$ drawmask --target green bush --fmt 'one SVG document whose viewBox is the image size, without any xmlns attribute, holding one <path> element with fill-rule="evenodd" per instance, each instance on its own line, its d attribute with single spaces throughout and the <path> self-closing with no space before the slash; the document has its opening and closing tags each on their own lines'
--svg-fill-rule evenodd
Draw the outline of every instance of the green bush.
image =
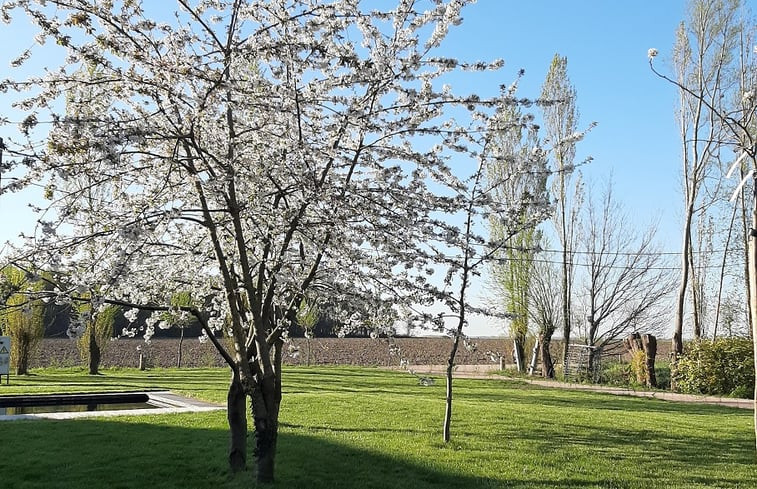
<svg viewBox="0 0 757 489">
<path fill-rule="evenodd" d="M 671 374 L 670 364 L 666 361 L 657 361 L 655 365 L 655 372 L 657 383 L 657 388 L 659 389 L 666 390 L 670 388 Z"/>
<path fill-rule="evenodd" d="M 646 353 L 642 350 L 638 350 L 633 353 L 630 364 L 630 369 L 632 376 L 632 380 L 639 385 L 643 385 L 646 383 L 647 375 Z"/>
<path fill-rule="evenodd" d="M 633 376 L 630 365 L 628 363 L 612 362 L 611 363 L 603 364 L 599 379 L 599 383 L 617 386 L 630 386 L 632 382 Z"/>
<path fill-rule="evenodd" d="M 10 360 L 18 375 L 27 375 L 30 367 L 30 361 L 44 335 L 45 327 L 45 304 L 40 300 L 34 298 L 34 294 L 43 289 L 44 282 L 30 278 L 25 271 L 12 267 L 7 267 L 0 270 L 0 287 L 4 303 L 0 303 L 0 333 L 11 337 L 11 345 Z"/>
<path fill-rule="evenodd" d="M 646 388 L 643 381 L 639 382 L 633 368 L 633 363 L 615 362 L 602 363 L 602 370 L 600 376 L 600 383 L 615 386 L 631 388 Z M 667 362 L 657 362 L 655 366 L 655 371 L 658 389 L 669 389 L 670 385 L 670 368 Z M 646 369 L 646 364 L 643 368 Z"/>
<path fill-rule="evenodd" d="M 712 341 L 706 340 L 694 341 L 686 345 L 684 352 L 671 371 L 672 379 L 677 391 L 687 393 L 715 395 L 742 396 L 750 397 L 754 389 L 754 369 L 753 346 L 751 340 L 739 338 L 724 338 Z"/>
</svg>

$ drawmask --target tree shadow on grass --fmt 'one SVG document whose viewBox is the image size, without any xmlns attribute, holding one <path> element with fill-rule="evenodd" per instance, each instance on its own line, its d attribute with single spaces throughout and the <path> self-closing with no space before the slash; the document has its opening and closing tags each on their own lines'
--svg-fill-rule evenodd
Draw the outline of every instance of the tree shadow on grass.
<svg viewBox="0 0 757 489">
<path fill-rule="evenodd" d="M 256 487 L 251 471 L 232 477 L 226 466 L 227 433 L 224 413 L 61 421 L 21 421 L 0 423 L 0 471 L 3 489 L 133 488 L 171 489 Z M 527 466 L 503 469 L 501 476 L 477 476 L 455 471 L 455 467 L 466 468 L 474 454 L 455 451 L 453 446 L 435 447 L 430 444 L 422 460 L 413 460 L 402 453 L 389 453 L 366 449 L 331 439 L 334 435 L 351 437 L 350 433 L 334 428 L 322 427 L 324 436 L 300 432 L 307 426 L 283 425 L 279 438 L 276 485 L 266 487 L 289 488 L 419 488 L 553 488 L 718 487 L 757 487 L 756 471 L 713 475 L 677 470 L 674 476 L 681 479 L 661 484 L 618 473 L 609 478 L 606 471 L 599 475 L 584 471 L 573 472 L 561 462 L 552 469 Z M 729 451 L 729 439 L 712 447 L 712 440 L 650 434 L 654 450 L 645 455 L 659 460 L 659 464 L 680 462 L 696 468 L 696 460 L 709 449 L 732 458 L 729 463 L 748 463 L 751 459 L 746 450 Z M 595 449 L 599 438 L 605 447 L 614 448 L 607 456 L 625 456 L 623 449 L 638 445 L 640 432 L 636 430 L 603 430 L 590 426 L 580 426 L 583 436 L 565 432 L 563 440 L 555 440 L 555 432 L 531 427 L 522 437 L 530 437 L 536 453 L 539 444 L 560 442 Z M 515 454 L 503 435 L 495 453 L 485 451 L 480 454 L 507 458 Z M 394 446 L 402 446 L 403 432 L 391 432 L 382 436 L 401 438 Z M 702 464 L 722 463 L 727 460 L 700 458 Z M 629 453 L 643 465 L 643 455 Z"/>
<path fill-rule="evenodd" d="M 4 474 L 1 487 L 9 489 L 74 488 L 86 487 L 123 489 L 141 487 L 166 489 L 255 487 L 251 471 L 232 476 L 226 468 L 226 449 L 228 438 L 223 416 L 204 415 L 201 419 L 185 415 L 156 417 L 154 423 L 118 420 L 34 421 L 3 422 L 0 428 L 3 438 L 0 448 L 0 473 Z M 272 487 L 291 488 L 419 488 L 448 487 L 452 488 L 499 487 L 500 481 L 468 477 L 407 462 L 400 455 L 392 457 L 338 444 L 321 438 L 282 431 L 280 435 L 277 462 L 277 483 Z M 215 426 L 181 426 L 196 423 Z"/>
</svg>

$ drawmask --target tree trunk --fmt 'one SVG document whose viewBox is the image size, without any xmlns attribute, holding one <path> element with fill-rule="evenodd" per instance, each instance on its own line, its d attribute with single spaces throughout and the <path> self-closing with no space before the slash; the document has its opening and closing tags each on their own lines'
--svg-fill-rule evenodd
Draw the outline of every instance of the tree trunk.
<svg viewBox="0 0 757 489">
<path fill-rule="evenodd" d="M 748 325 L 748 330 L 750 338 L 754 339 L 755 322 L 753 318 L 751 305 L 752 299 L 752 277 L 751 254 L 749 249 L 752 239 L 750 232 L 747 205 L 747 194 L 742 186 L 741 195 L 741 213 L 744 241 L 744 248 L 746 255 L 744 262 L 744 274 L 745 286 L 748 307 L 746 317 Z M 743 166 L 740 172 L 740 177 L 743 181 L 745 177 Z M 757 200 L 757 193 L 752 197 Z"/>
<path fill-rule="evenodd" d="M 539 343 L 541 362 L 542 376 L 546 378 L 554 378 L 555 374 L 554 369 L 554 365 L 552 360 L 550 351 L 551 335 L 541 334 L 539 338 Z"/>
<path fill-rule="evenodd" d="M 279 411 L 282 397 L 281 384 L 282 352 L 283 341 L 278 340 L 273 345 L 273 363 L 271 367 L 257 365 L 252 370 L 254 374 L 254 379 L 247 379 L 240 377 L 241 384 L 250 400 L 250 409 L 254 424 L 255 445 L 256 479 L 258 483 L 274 483 L 275 461 L 279 422 L 278 424 Z M 262 354 L 258 349 L 258 355 Z M 266 351 L 263 355 L 269 355 Z"/>
<path fill-rule="evenodd" d="M 684 306 L 686 285 L 683 282 L 679 288 L 678 302 L 676 312 L 676 316 L 674 330 L 672 340 L 672 350 L 671 355 L 674 362 L 683 352 L 683 343 L 682 339 L 683 321 L 683 308 Z M 685 267 L 685 270 L 683 274 L 686 279 L 682 279 L 682 281 L 688 279 L 688 267 Z"/>
<path fill-rule="evenodd" d="M 275 401 L 277 380 L 273 376 L 261 379 L 251 397 L 251 408 L 255 429 L 255 436 L 256 480 L 260 483 L 274 483 L 274 474 L 278 427 L 278 405 Z M 261 400 L 264 404 L 260 405 Z"/>
<path fill-rule="evenodd" d="M 534 374 L 537 362 L 539 352 L 540 340 L 538 338 L 534 345 L 532 352 L 532 356 L 529 365 L 528 371 L 528 375 L 531 376 Z"/>
<path fill-rule="evenodd" d="M 451 425 L 453 394 L 453 375 L 454 361 L 459 344 L 460 334 L 456 334 L 450 354 L 447 361 L 446 378 L 445 414 L 443 428 L 443 439 L 445 443 L 449 442 L 451 437 L 450 433 Z"/>
<path fill-rule="evenodd" d="M 701 339 L 702 334 L 700 302 L 701 300 L 699 283 L 701 270 L 699 270 L 694 266 L 693 253 L 693 247 L 689 246 L 689 264 L 690 278 L 689 282 L 691 290 L 691 296 L 692 308 L 691 306 L 693 332 L 694 338 L 697 340 Z"/>
<path fill-rule="evenodd" d="M 589 377 L 590 382 L 594 383 L 598 381 L 598 376 L 597 374 L 599 366 L 598 362 L 601 360 L 601 348 L 588 348 L 588 369 L 587 374 Z"/>
<path fill-rule="evenodd" d="M 676 303 L 674 330 L 672 338 L 671 368 L 675 368 L 675 363 L 677 359 L 683 352 L 683 342 L 682 338 L 686 293 L 689 280 L 689 258 L 691 246 L 691 221 L 693 217 L 694 209 L 694 197 L 690 195 L 691 190 L 687 190 L 687 200 L 683 237 L 681 268 L 681 281 L 679 286 Z"/>
<path fill-rule="evenodd" d="M 655 361 L 656 357 L 657 345 L 656 337 L 649 334 L 640 335 L 639 333 L 634 333 L 623 340 L 624 345 L 633 356 L 638 352 L 644 353 L 644 364 L 645 370 L 642 378 L 640 372 L 637 372 L 637 382 L 642 383 L 649 387 L 656 387 Z"/>
<path fill-rule="evenodd" d="M 753 348 L 753 354 L 755 362 L 755 369 L 757 373 L 757 181 L 753 181 L 752 212 L 751 227 L 749 231 L 748 242 L 748 266 L 750 291 L 749 304 L 749 310 L 752 328 Z M 754 427 L 756 440 L 757 442 L 757 383 L 755 383 L 754 402 Z"/>
<path fill-rule="evenodd" d="M 569 293 L 568 260 L 566 246 L 567 239 L 563 239 L 563 258 L 562 269 L 563 273 L 562 278 L 563 316 L 563 335 L 564 339 L 563 352 L 563 367 L 567 365 L 568 354 L 571 332 L 571 326 L 570 317 L 571 313 L 570 302 L 571 298 Z M 564 214 L 563 216 L 563 227 L 565 221 Z"/>
<path fill-rule="evenodd" d="M 656 337 L 649 334 L 644 334 L 641 338 L 642 343 L 645 355 L 646 373 L 646 385 L 650 387 L 657 387 L 655 368 L 655 364 L 657 345 Z"/>
<path fill-rule="evenodd" d="M 101 359 L 101 351 L 96 339 L 94 332 L 91 332 L 89 339 L 89 375 L 99 375 L 99 367 Z M 90 329 L 95 328 L 94 323 L 90 325 Z"/>
<path fill-rule="evenodd" d="M 17 339 L 18 343 L 18 349 L 16 350 L 18 353 L 18 358 L 16 361 L 16 375 L 28 375 L 28 366 L 30 351 L 30 343 L 26 335 L 22 333 Z"/>
<path fill-rule="evenodd" d="M 256 478 L 259 483 L 270 483 L 274 482 L 275 457 L 278 426 L 278 422 L 274 420 L 262 417 L 255 419 L 256 459 L 257 474 Z"/>
<path fill-rule="evenodd" d="M 180 336 L 177 353 L 177 368 L 181 368 L 182 364 L 182 349 L 184 337 L 184 328 L 180 326 Z"/>
<path fill-rule="evenodd" d="M 239 472 L 246 468 L 247 451 L 246 447 L 247 429 L 246 406 L 246 396 L 237 371 L 232 369 L 232 377 L 227 396 L 227 418 L 230 430 L 230 444 L 228 458 L 230 468 L 232 472 Z"/>
<path fill-rule="evenodd" d="M 517 338 L 513 340 L 514 355 L 515 357 L 516 368 L 518 372 L 525 372 L 525 350 L 524 341 Z"/>
</svg>

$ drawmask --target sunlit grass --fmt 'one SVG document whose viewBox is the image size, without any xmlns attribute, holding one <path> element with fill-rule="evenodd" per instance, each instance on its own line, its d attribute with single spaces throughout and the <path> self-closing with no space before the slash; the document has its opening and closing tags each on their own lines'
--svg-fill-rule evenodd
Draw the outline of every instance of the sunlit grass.
<svg viewBox="0 0 757 489">
<path fill-rule="evenodd" d="M 276 487 L 355 488 L 509 487 L 516 488 L 670 488 L 757 487 L 754 444 L 750 411 L 534 387 L 503 380 L 457 380 L 451 444 L 440 442 L 445 390 L 441 379 L 432 387 L 419 386 L 416 378 L 407 374 L 355 368 L 291 368 L 285 372 Z M 0 426 L 0 470 L 3 488 L 150 487 L 253 487 L 251 473 L 229 476 L 225 461 L 227 438 L 225 412 L 192 414 L 122 417 L 95 420 L 3 422 Z M 167 389 L 220 404 L 225 400 L 228 372 L 222 369 L 184 370 L 108 370 L 95 378 L 79 371 L 49 369 L 22 378 L 12 377 L 10 386 L 2 385 L 0 394 L 104 390 Z"/>
</svg>

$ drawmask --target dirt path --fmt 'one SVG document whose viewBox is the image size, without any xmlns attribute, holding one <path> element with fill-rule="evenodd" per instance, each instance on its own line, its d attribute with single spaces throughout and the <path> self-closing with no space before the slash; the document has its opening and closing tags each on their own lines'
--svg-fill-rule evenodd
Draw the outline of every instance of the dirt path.
<svg viewBox="0 0 757 489">
<path fill-rule="evenodd" d="M 453 373 L 454 378 L 492 379 L 509 380 L 519 380 L 527 383 L 544 387 L 591 391 L 615 395 L 619 395 L 651 398 L 677 402 L 688 402 L 717 405 L 746 409 L 753 409 L 753 400 L 713 396 L 707 396 L 683 394 L 664 391 L 648 391 L 625 388 L 596 385 L 571 383 L 548 380 L 537 378 L 512 378 L 503 376 L 497 373 L 496 365 L 458 365 Z M 416 365 L 411 368 L 417 375 L 444 375 L 446 366 L 442 365 Z"/>
</svg>

